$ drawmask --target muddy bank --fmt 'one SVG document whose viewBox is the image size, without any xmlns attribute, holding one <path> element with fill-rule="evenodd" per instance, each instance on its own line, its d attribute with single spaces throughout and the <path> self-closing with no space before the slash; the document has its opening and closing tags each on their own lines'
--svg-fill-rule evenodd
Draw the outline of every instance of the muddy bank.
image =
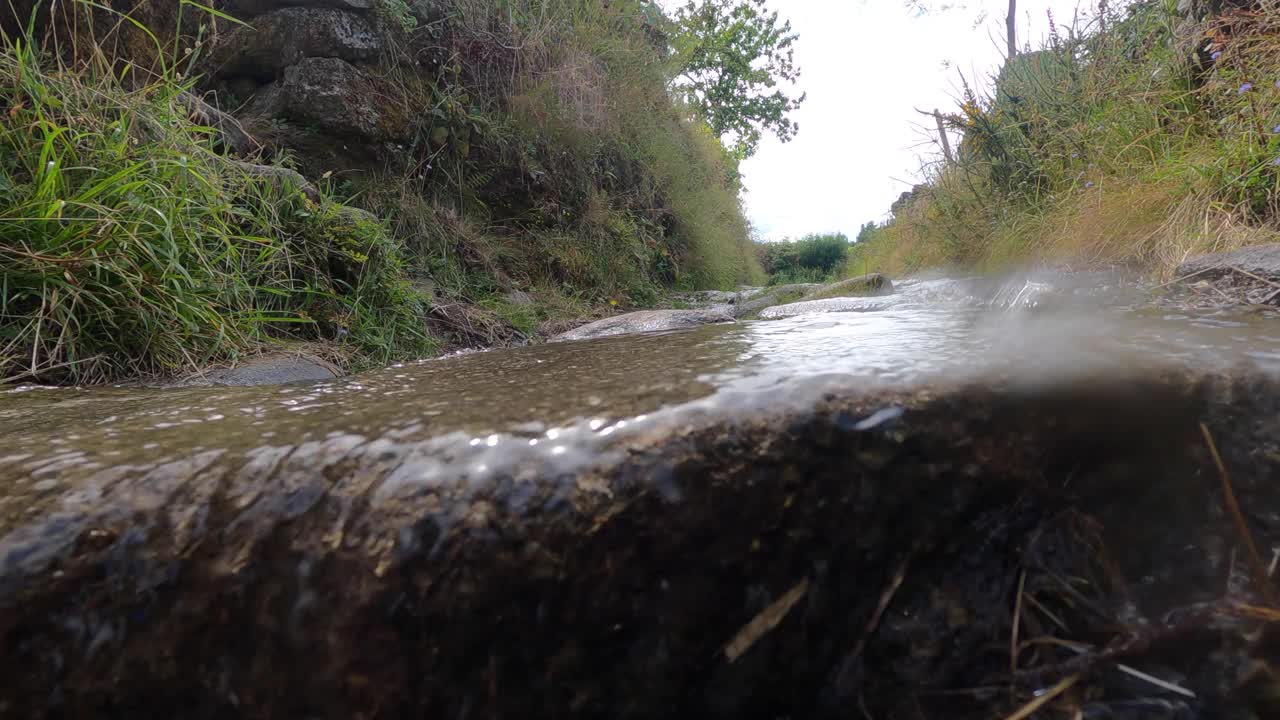
<svg viewBox="0 0 1280 720">
<path fill-rule="evenodd" d="M 1264 554 L 1280 542 L 1280 401 L 1273 378 L 1247 375 L 1210 377 L 1164 372 L 1077 383 L 946 385 L 867 393 L 847 386 L 809 383 L 784 406 L 746 414 L 693 406 L 598 430 L 590 447 L 563 439 L 562 453 L 532 443 L 556 440 L 542 430 L 464 442 L 418 424 L 363 436 L 359 422 L 298 445 L 267 446 L 227 429 L 193 455 L 121 465 L 110 454 L 141 439 L 128 431 L 71 458 L 0 457 L 0 670 L 6 679 L 0 702 L 5 717 L 624 717 L 848 717 L 852 707 L 873 718 L 1001 718 L 1046 689 L 1072 682 L 1045 707 L 1086 717 L 1273 718 L 1275 683 L 1257 663 L 1272 651 L 1238 603 L 1267 603 L 1223 500 L 1221 477 L 1202 435 L 1203 422 L 1223 457 L 1252 536 Z M 28 428 L 24 441 L 48 440 L 56 430 Z M 1120 664 L 1159 680 L 1156 684 L 1117 669 Z"/>
</svg>

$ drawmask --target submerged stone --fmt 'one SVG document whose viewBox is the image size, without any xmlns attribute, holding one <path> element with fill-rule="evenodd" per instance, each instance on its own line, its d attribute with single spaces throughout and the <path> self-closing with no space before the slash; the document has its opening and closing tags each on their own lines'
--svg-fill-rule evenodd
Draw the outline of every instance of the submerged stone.
<svg viewBox="0 0 1280 720">
<path fill-rule="evenodd" d="M 691 310 L 655 310 L 639 311 L 608 318 L 585 325 L 552 338 L 553 342 L 591 339 L 618 335 L 671 330 L 695 327 L 710 324 L 734 322 L 733 316 L 721 307 Z"/>
</svg>

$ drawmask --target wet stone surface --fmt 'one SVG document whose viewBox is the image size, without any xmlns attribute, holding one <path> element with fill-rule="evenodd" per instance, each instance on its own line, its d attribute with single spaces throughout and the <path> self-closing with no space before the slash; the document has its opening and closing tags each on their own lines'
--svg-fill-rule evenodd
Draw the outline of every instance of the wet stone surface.
<svg viewBox="0 0 1280 720">
<path fill-rule="evenodd" d="M 1263 620 L 1268 587 L 1251 571 L 1205 433 L 1214 441 L 1264 563 L 1280 543 L 1280 333 L 1269 317 L 1175 314 L 1160 310 L 985 310 L 975 288 L 936 281 L 899 287 L 894 305 L 878 312 L 830 313 L 515 349 L 408 365 L 339 380 L 279 388 L 17 389 L 0 395 L 0 717 L 390 718 L 399 717 L 778 717 L 1001 718 L 1067 680 L 1041 716 L 1268 719 L 1276 687 Z"/>
</svg>

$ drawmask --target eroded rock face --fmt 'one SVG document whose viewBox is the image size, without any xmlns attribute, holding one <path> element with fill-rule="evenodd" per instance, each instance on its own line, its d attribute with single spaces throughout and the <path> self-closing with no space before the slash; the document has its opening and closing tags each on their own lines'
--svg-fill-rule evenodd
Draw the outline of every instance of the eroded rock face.
<svg viewBox="0 0 1280 720">
<path fill-rule="evenodd" d="M 672 330 L 718 323 L 734 323 L 733 316 L 724 308 L 709 308 L 693 310 L 660 310 L 640 311 L 608 318 L 585 325 L 552 338 L 553 342 L 576 340 L 582 340 L 626 334 Z"/>
<path fill-rule="evenodd" d="M 251 112 L 264 117 L 284 116 L 296 122 L 313 125 L 328 134 L 336 137 L 375 141 L 401 137 L 407 132 L 408 119 L 387 103 L 375 80 L 345 61 L 337 58 L 307 58 L 287 69 L 282 80 L 262 88 L 251 105 Z"/>
<path fill-rule="evenodd" d="M 371 22 L 363 16 L 335 9 L 290 7 L 254 18 L 251 26 L 237 28 L 215 48 L 211 63 L 215 78 L 248 77 L 263 81 L 275 80 L 286 69 L 308 58 L 336 58 L 355 64 L 376 60 L 382 48 L 381 40 Z"/>
</svg>

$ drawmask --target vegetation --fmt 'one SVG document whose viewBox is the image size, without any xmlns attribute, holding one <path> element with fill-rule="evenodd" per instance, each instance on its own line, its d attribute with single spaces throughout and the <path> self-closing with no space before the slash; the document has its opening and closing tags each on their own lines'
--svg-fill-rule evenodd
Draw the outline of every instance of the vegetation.
<svg viewBox="0 0 1280 720">
<path fill-rule="evenodd" d="M 831 279 L 845 264 L 850 245 L 847 236 L 841 233 L 826 234 L 810 234 L 799 240 L 763 243 L 758 246 L 762 264 L 769 276 L 769 285 L 820 282 L 825 282 Z"/>
<path fill-rule="evenodd" d="M 427 354 L 441 345 L 503 342 L 612 309 L 654 304 L 670 288 L 726 288 L 763 279 L 740 206 L 736 159 L 712 128 L 668 90 L 678 70 L 662 13 L 644 0 L 448 0 L 422 16 L 418 5 L 392 0 L 377 7 L 381 55 L 367 70 L 388 136 L 377 141 L 326 135 L 323 127 L 287 114 L 254 113 L 255 85 L 220 75 L 199 54 L 241 25 L 220 11 L 224 3 L 181 3 L 129 18 L 105 5 L 79 0 L 58 7 L 78 19 L 67 26 L 76 46 L 49 44 L 43 28 L 5 32 L 0 68 L 0 299 L 0 381 L 93 382 L 150 374 L 166 375 L 252 351 L 273 340 L 321 340 L 343 360 L 356 366 Z M 190 110 L 192 94 L 217 99 L 224 109 L 242 106 L 237 123 L 256 143 L 252 156 L 233 156 L 215 123 Z"/>
<path fill-rule="evenodd" d="M 400 274 L 401 255 L 381 224 L 324 199 L 309 200 L 296 187 L 274 182 L 215 152 L 210 128 L 195 125 L 188 117 L 181 84 L 166 76 L 141 87 L 125 88 L 107 64 L 97 63 L 73 71 L 42 59 L 29 43 L 12 41 L 0 57 L 0 106 L 6 113 L 0 133 L 0 381 L 26 378 L 88 382 L 145 374 L 162 374 L 225 356 L 272 335 L 300 338 L 336 337 L 371 362 L 430 351 L 433 346 L 420 323 L 419 301 Z"/>
<path fill-rule="evenodd" d="M 1188 16 L 1167 0 L 1139 0 L 1104 12 L 1087 24 L 1052 36 L 1044 48 L 1010 59 L 986 94 L 967 88 L 960 108 L 947 121 L 963 137 L 953 162 L 934 165 L 927 184 L 904 197 L 887 226 L 871 229 L 852 250 L 848 273 L 857 275 L 866 267 L 895 271 L 949 263 L 993 267 L 1033 259 L 1056 262 L 1131 263 L 1169 273 L 1187 255 L 1280 238 L 1280 84 L 1280 2 L 1263 0 L 1246 7 Z"/>
<path fill-rule="evenodd" d="M 804 94 L 794 99 L 778 88 L 779 82 L 795 83 L 800 73 L 794 62 L 794 43 L 799 37 L 792 33 L 790 23 L 779 19 L 778 12 L 765 11 L 765 0 L 690 0 L 675 12 L 672 44 L 679 64 L 677 84 L 687 101 L 720 137 L 731 137 L 731 150 L 737 158 L 746 158 L 754 154 L 765 130 L 773 132 L 785 143 L 793 138 L 799 127 L 787 116 L 805 100 Z"/>
</svg>

